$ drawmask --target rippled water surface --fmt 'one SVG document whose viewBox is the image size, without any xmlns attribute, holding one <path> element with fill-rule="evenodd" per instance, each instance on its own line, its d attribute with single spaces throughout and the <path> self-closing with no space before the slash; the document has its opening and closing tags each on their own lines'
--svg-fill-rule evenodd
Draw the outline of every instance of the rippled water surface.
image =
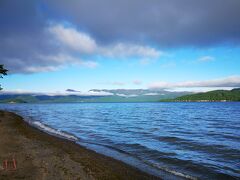
<svg viewBox="0 0 240 180">
<path fill-rule="evenodd" d="M 114 157 L 151 172 L 157 172 L 161 170 L 165 170 L 183 176 L 196 177 L 202 179 L 229 179 L 240 178 L 240 103 L 235 102 L 226 102 L 224 103 L 83 103 L 61 104 L 0 104 L 0 108 L 19 113 L 37 125 L 41 123 L 58 130 L 70 133 L 78 138 L 79 143 L 97 151 Z"/>
</svg>

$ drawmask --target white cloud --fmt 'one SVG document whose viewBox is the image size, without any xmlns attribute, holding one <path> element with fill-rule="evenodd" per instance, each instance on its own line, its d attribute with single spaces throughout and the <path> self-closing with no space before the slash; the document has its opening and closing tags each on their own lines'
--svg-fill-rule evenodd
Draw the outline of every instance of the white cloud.
<svg viewBox="0 0 240 180">
<path fill-rule="evenodd" d="M 98 63 L 94 61 L 87 60 L 83 60 L 80 58 L 76 57 L 66 54 L 56 54 L 58 55 L 47 56 L 39 55 L 39 59 L 45 60 L 50 62 L 54 62 L 58 64 L 70 63 L 73 64 L 83 66 L 83 67 L 94 68 L 98 66 Z"/>
<path fill-rule="evenodd" d="M 149 96 L 151 96 L 160 95 L 158 93 L 147 93 L 143 95 Z"/>
<path fill-rule="evenodd" d="M 80 64 L 80 65 L 85 67 L 92 68 L 96 68 L 99 64 L 93 61 L 83 61 L 78 63 Z"/>
<path fill-rule="evenodd" d="M 171 92 L 184 92 L 182 91 L 189 92 L 197 92 L 195 93 L 202 92 L 206 92 L 211 91 L 218 90 L 222 89 L 220 90 L 231 90 L 236 87 L 204 87 L 198 88 L 200 87 L 195 87 L 189 88 L 189 87 L 187 88 L 178 88 L 164 89 Z"/>
<path fill-rule="evenodd" d="M 60 45 L 62 45 L 80 53 L 84 53 L 90 55 L 100 55 L 108 57 L 121 58 L 131 57 L 148 58 L 152 58 L 154 59 L 160 57 L 163 53 L 163 52 L 156 49 L 148 46 L 144 46 L 136 44 L 128 43 L 119 43 L 108 45 L 101 45 L 97 44 L 94 38 L 87 34 L 77 30 L 72 27 L 64 27 L 63 25 L 57 24 L 58 25 L 53 25 L 49 28 L 49 32 L 54 35 L 57 40 L 59 41 Z"/>
<path fill-rule="evenodd" d="M 202 56 L 204 57 L 200 57 L 197 61 L 198 62 L 208 62 L 213 61 L 216 59 L 214 57 L 210 56 Z"/>
<path fill-rule="evenodd" d="M 84 92 L 76 91 L 75 92 L 65 91 L 47 92 L 35 92 L 23 90 L 15 90 L 13 91 L 1 91 L 2 94 L 26 94 L 37 95 L 35 96 L 40 95 L 44 95 L 55 96 L 60 95 L 65 96 L 70 95 L 87 96 L 108 96 L 113 95 L 112 93 L 103 91 L 97 91 L 99 92 L 93 91 Z"/>
<path fill-rule="evenodd" d="M 117 44 L 109 46 L 101 47 L 99 47 L 99 51 L 102 55 L 106 56 L 115 57 L 128 57 L 135 56 L 143 58 L 145 57 L 148 58 L 156 58 L 163 54 L 163 53 L 153 48 L 148 46 L 144 46 L 133 44 L 117 43 Z"/>
<path fill-rule="evenodd" d="M 25 72 L 27 73 L 31 73 L 44 72 L 55 71 L 60 69 L 61 67 L 62 66 L 55 67 L 57 66 L 29 66 L 25 68 Z"/>
<path fill-rule="evenodd" d="M 107 84 L 119 86 L 123 86 L 127 83 L 122 82 L 114 81 L 116 82 L 111 82 L 107 83 Z"/>
<path fill-rule="evenodd" d="M 139 95 L 133 94 L 129 95 L 117 93 L 116 95 L 122 97 L 127 97 L 125 98 L 133 97 L 137 97 Z"/>
<path fill-rule="evenodd" d="M 109 92 L 103 91 L 88 91 L 87 95 L 88 93 L 88 95 L 97 96 L 110 96 L 114 94 Z"/>
<path fill-rule="evenodd" d="M 171 88 L 185 88 L 202 87 L 240 87 L 240 76 L 232 76 L 224 78 L 210 80 L 202 81 L 188 81 L 172 83 L 166 82 L 154 82 L 150 84 L 149 83 L 149 88 L 164 88 L 162 89 Z"/>
<path fill-rule="evenodd" d="M 79 51 L 83 53 L 91 53 L 95 51 L 97 46 L 95 40 L 85 33 L 77 31 L 76 29 L 72 28 L 71 27 L 67 28 L 59 24 L 57 25 L 51 26 L 49 29 L 50 33 L 51 33 L 63 44 L 75 50 Z"/>
<path fill-rule="evenodd" d="M 51 24 L 45 29 L 44 33 L 48 38 L 47 43 L 51 45 L 52 50 L 47 46 L 40 44 L 42 48 L 39 48 L 34 51 L 24 52 L 19 54 L 28 54 L 28 56 L 19 55 L 15 57 L 5 57 L 1 59 L 6 68 L 10 69 L 9 73 L 34 73 L 51 71 L 55 71 L 63 68 L 67 66 L 76 65 L 85 67 L 90 68 L 96 68 L 99 64 L 95 60 L 96 57 L 108 57 L 116 59 L 127 59 L 130 57 L 134 59 L 136 58 L 141 59 L 148 59 L 149 62 L 154 61 L 164 53 L 152 47 L 137 44 L 127 43 L 118 42 L 113 44 L 98 44 L 95 39 L 88 34 L 80 31 L 70 26 L 65 26 L 61 24 Z M 117 85 L 124 85 L 121 83 L 114 83 Z"/>
<path fill-rule="evenodd" d="M 96 68 L 99 64 L 95 61 L 90 60 L 86 59 L 82 59 L 82 58 L 70 53 L 64 52 L 59 52 L 59 53 L 48 55 L 39 54 L 35 53 L 34 56 L 31 61 L 28 61 L 28 59 L 13 58 L 9 59 L 5 59 L 6 63 L 6 68 L 9 69 L 9 73 L 23 72 L 26 73 L 34 73 L 43 72 L 56 71 L 70 65 L 76 65 L 82 67 L 92 68 Z M 17 70 L 20 69 L 19 71 Z"/>
</svg>

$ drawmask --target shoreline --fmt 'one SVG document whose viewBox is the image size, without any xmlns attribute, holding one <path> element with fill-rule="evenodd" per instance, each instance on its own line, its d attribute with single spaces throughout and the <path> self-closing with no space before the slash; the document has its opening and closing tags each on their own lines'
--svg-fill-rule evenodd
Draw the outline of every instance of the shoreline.
<svg viewBox="0 0 240 180">
<path fill-rule="evenodd" d="M 24 121 L 22 117 L 14 113 L 0 110 L 0 139 L 1 137 L 0 146 L 0 178 L 9 179 L 161 179 L 161 178 L 148 174 L 123 162 L 101 154 L 97 153 L 82 146 L 72 141 L 48 134 L 30 125 Z M 17 162 L 17 171 L 7 171 L 2 169 L 2 162 L 6 159 L 11 159 L 13 156 Z"/>
</svg>

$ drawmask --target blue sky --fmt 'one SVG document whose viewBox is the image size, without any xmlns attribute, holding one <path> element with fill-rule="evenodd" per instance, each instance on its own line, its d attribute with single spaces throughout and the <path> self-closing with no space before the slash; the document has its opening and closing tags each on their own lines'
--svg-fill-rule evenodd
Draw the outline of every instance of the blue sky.
<svg viewBox="0 0 240 180">
<path fill-rule="evenodd" d="M 239 55 L 240 49 L 232 46 L 225 46 L 223 47 L 219 47 L 199 49 L 172 49 L 164 53 L 167 53 L 158 58 L 151 61 L 152 59 L 142 62 L 142 59 L 132 58 L 121 59 L 96 57 L 97 66 L 93 68 L 79 66 L 77 65 L 70 65 L 55 71 L 30 74 L 12 74 L 4 78 L 2 81 L 3 86 L 7 88 L 7 90 L 26 90 L 38 92 L 39 91 L 63 91 L 68 88 L 86 91 L 93 88 L 102 89 L 131 88 L 150 88 L 151 83 L 161 81 L 169 82 L 198 81 L 209 80 L 229 77 L 232 76 L 239 76 L 240 66 Z"/>
<path fill-rule="evenodd" d="M 218 2 L 219 7 L 215 7 L 217 0 L 210 3 L 204 1 L 194 4 L 184 0 L 189 7 L 181 5 L 176 1 L 168 2 L 162 1 L 147 1 L 141 0 L 141 4 L 135 0 L 129 4 L 125 1 L 112 3 L 107 1 L 100 5 L 94 0 L 90 0 L 92 4 L 87 1 L 82 0 L 78 2 L 73 1 L 66 5 L 66 2 L 53 0 L 40 2 L 36 0 L 31 1 L 25 0 L 21 4 L 4 1 L 0 6 L 0 49 L 0 64 L 4 64 L 9 71 L 9 75 L 0 80 L 5 91 L 52 92 L 62 92 L 69 88 L 82 91 L 87 91 L 91 89 L 122 89 L 155 88 L 176 90 L 181 89 L 188 90 L 195 89 L 200 90 L 207 89 L 232 88 L 240 86 L 240 24 L 238 20 L 240 3 L 234 0 Z M 143 9 L 145 16 L 140 16 Z M 17 13 L 11 15 L 10 10 Z M 167 10 L 162 11 L 163 5 Z M 127 11 L 126 6 L 132 10 Z M 90 10 L 81 9 L 84 7 Z"/>
</svg>

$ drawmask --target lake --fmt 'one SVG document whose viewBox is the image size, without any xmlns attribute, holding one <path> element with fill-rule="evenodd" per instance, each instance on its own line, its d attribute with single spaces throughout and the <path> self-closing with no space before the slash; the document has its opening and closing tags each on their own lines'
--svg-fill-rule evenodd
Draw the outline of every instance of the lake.
<svg viewBox="0 0 240 180">
<path fill-rule="evenodd" d="M 76 103 L 54 104 L 0 104 L 0 109 L 15 112 L 23 116 L 33 125 L 52 134 L 75 140 L 80 144 L 88 148 L 123 161 L 150 173 L 160 176 L 165 176 L 164 172 L 175 174 L 180 178 L 221 179 L 236 179 L 240 178 L 240 102 L 233 102 L 189 103 L 177 103 Z"/>
</svg>

